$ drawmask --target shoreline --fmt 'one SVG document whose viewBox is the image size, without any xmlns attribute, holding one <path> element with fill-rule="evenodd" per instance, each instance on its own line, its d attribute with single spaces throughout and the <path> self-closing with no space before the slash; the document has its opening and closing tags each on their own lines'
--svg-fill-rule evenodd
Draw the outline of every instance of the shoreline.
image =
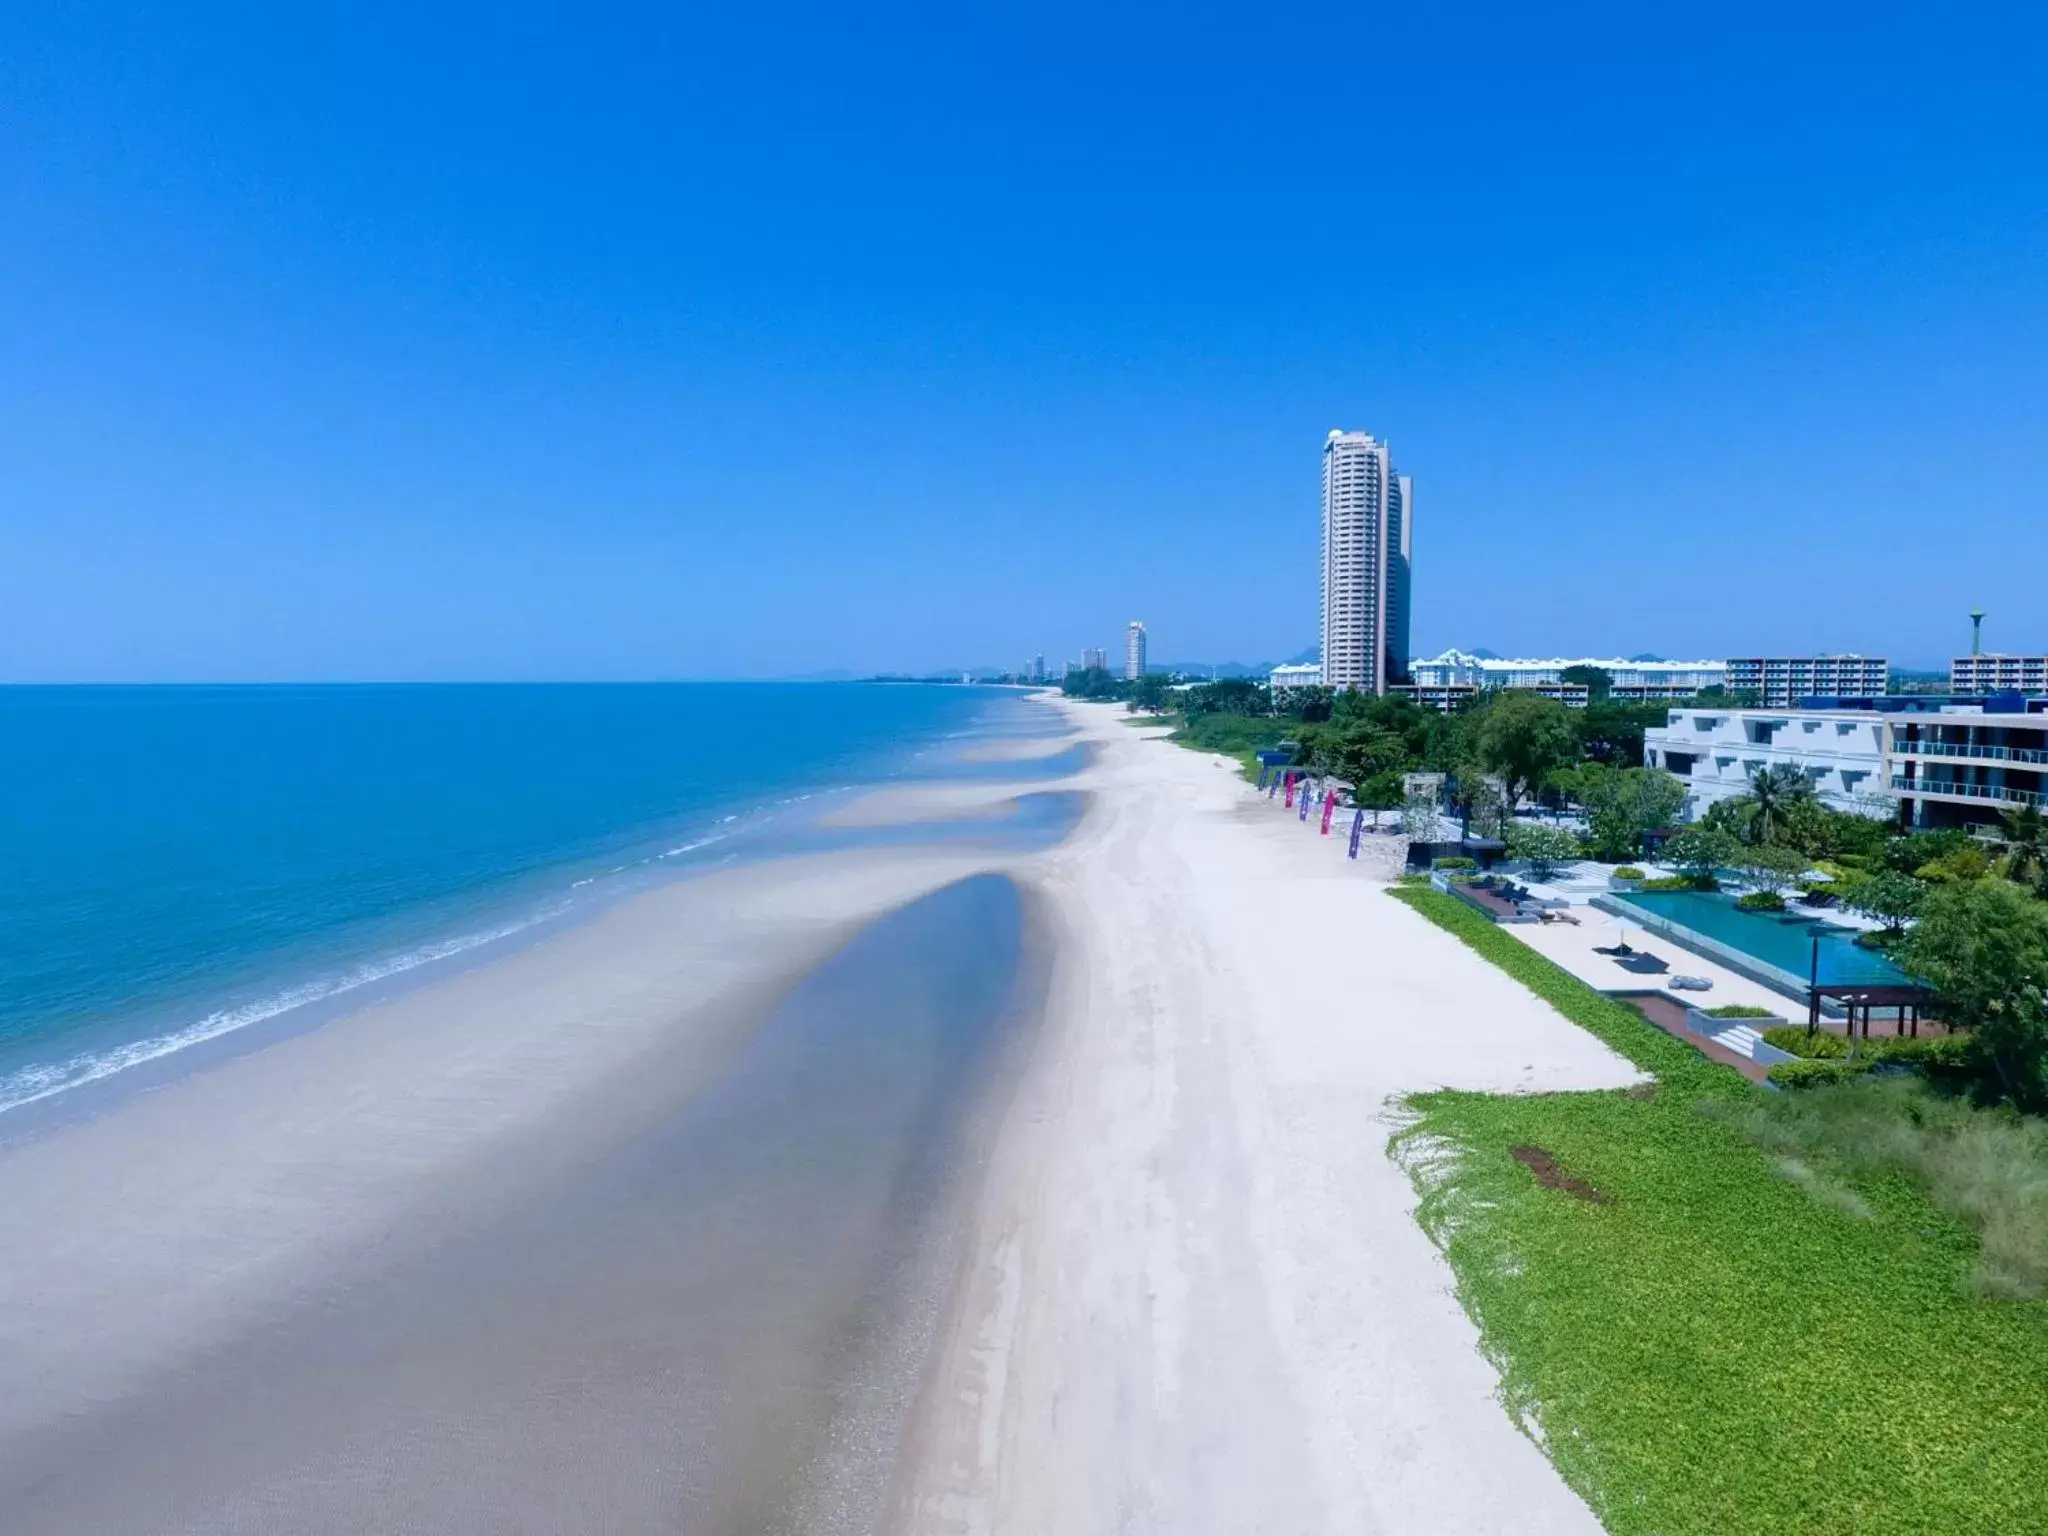
<svg viewBox="0 0 2048 1536">
<path fill-rule="evenodd" d="M 871 1379 L 908 1404 L 923 1358 L 915 1300 L 935 1261 L 951 1276 L 953 1231 L 987 1131 L 980 1105 L 1001 1100 L 1012 1072 L 1002 1051 L 936 1098 L 903 1106 L 938 1139 L 900 1169 L 869 1120 L 913 1057 L 885 1054 L 873 1090 L 846 1104 L 842 1152 L 793 1164 L 845 1180 L 870 1164 L 865 1197 L 817 1206 L 758 1135 L 825 1135 L 834 1118 L 777 1106 L 835 1050 L 832 1033 L 750 1068 L 789 1010 L 822 986 L 820 1027 L 936 974 L 909 952 L 872 960 L 854 991 L 828 975 L 942 896 L 1004 874 L 985 853 L 923 849 L 848 852 L 730 872 L 650 893 L 525 951 L 131 1099 L 111 1112 L 0 1152 L 0 1342 L 22 1385 L 0 1409 L 0 1494 L 28 1529 L 180 1528 L 241 1529 L 221 1513 L 278 1468 L 237 1460 L 236 1444 L 282 1436 L 276 1459 L 324 1455 L 338 1401 L 385 1409 L 384 1394 L 440 1396 L 504 1368 L 508 1347 L 550 1382 L 572 1338 L 596 1348 L 633 1306 L 614 1292 L 620 1276 L 646 1270 L 649 1298 L 677 1282 L 673 1263 L 711 1264 L 700 1303 L 681 1312 L 642 1301 L 640 1346 L 718 1353 L 691 1331 L 705 1307 L 746 1310 L 777 1288 L 719 1278 L 736 1249 L 680 1249 L 658 1263 L 652 1211 L 698 1209 L 751 1242 L 805 1257 L 768 1275 L 817 1273 L 821 1300 L 787 1299 L 798 1336 L 838 1282 L 821 1234 L 848 1211 L 899 1205 L 900 1239 L 848 1230 L 850 1260 L 882 1241 L 904 1244 L 890 1271 L 866 1279 Z M 695 1478 L 698 1508 L 797 1494 L 798 1467 L 773 1464 L 751 1440 L 745 1486 L 701 1484 L 727 1452 L 685 1469 L 658 1450 L 607 1491 L 578 1484 L 576 1498 L 619 1500 L 630 1485 L 656 1502 Z M 1044 952 L 1040 925 L 1020 916 L 1014 1002 L 991 1027 L 1000 1038 L 1028 1038 Z M 320 1503 L 323 1473 L 304 1486 L 292 1528 L 381 1528 L 375 1490 Z M 414 1314 L 443 1319 L 407 1344 L 403 1369 L 360 1380 L 346 1339 L 375 1342 Z M 890 1462 L 871 1411 L 836 1416 L 835 1434 L 865 1425 L 868 1454 L 811 1471 L 843 1491 Z M 774 1417 L 811 1359 L 792 1359 L 767 1381 L 743 1378 L 739 1399 Z M 539 1334 L 459 1322 L 503 1281 L 501 1307 L 551 1318 Z M 496 1252 L 483 1284 L 432 1277 L 469 1252 Z M 547 1268 L 575 1248 L 615 1258 L 564 1279 Z M 236 1405 L 259 1379 L 271 1410 L 259 1431 Z M 976 944 L 964 929 L 941 949 L 980 975 Z M 189 1514 L 189 1526 L 167 1520 L 148 1499 L 166 1496 Z M 436 1529 L 504 1529 L 444 1511 Z M 728 1164 L 738 1191 L 770 1181 L 746 1201 L 706 1170 Z M 104 1488 L 66 1468 L 128 1469 Z M 702 1153 L 659 1155 L 677 1134 L 696 1138 Z M 447 1443 L 450 1466 L 493 1451 Z M 186 1445 L 176 1473 L 157 1454 L 164 1442 Z M 883 1038 L 917 1010 L 878 1013 Z M 541 1427 L 504 1429 L 509 1454 Z M 592 1212 L 616 1208 L 624 1225 L 590 1225 Z M 433 1467 L 414 1467 L 415 1491 L 436 1486 Z M 687 1129 L 723 1112 L 730 1130 Z M 396 1298 L 367 1313 L 359 1297 Z"/>
<path fill-rule="evenodd" d="M 1415 1187 L 1386 1153 L 1401 1098 L 1434 1087 L 1530 1092 L 1629 1085 L 1636 1069 L 1384 893 L 1384 879 L 1258 796 L 1229 759 L 1189 752 L 1100 708 L 1051 700 L 1063 744 L 1016 762 L 1014 779 L 914 777 L 844 803 L 876 833 L 652 887 L 524 948 L 175 1079 L 0 1153 L 0 1345 L 27 1386 L 0 1405 L 0 1492 L 35 1531 L 156 1530 L 758 1530 L 946 1536 L 1098 1529 L 1596 1531 L 1591 1515 L 1509 1417 L 1441 1254 L 1414 1221 Z M 1059 803 L 1037 839 L 987 836 L 1008 801 Z M 1008 965 L 1007 1012 L 987 1001 Z"/>
<path fill-rule="evenodd" d="M 925 741 L 899 756 L 890 771 L 858 782 L 816 785 L 762 799 L 739 798 L 694 810 L 685 821 L 641 830 L 593 866 L 590 857 L 540 869 L 390 919 L 393 932 L 358 944 L 341 935 L 310 938 L 304 952 L 257 956 L 201 994 L 137 1002 L 95 1019 L 72 1040 L 54 1037 L 36 1047 L 38 1056 L 0 1071 L 0 1147 L 106 1110 L 193 1071 L 254 1051 L 523 951 L 651 890 L 740 867 L 860 845 L 944 836 L 955 820 L 999 822 L 1029 786 L 986 778 L 991 766 L 974 756 L 975 743 L 1015 743 L 1017 726 L 1005 710 L 968 733 Z M 859 815 L 842 822 L 838 814 L 880 795 L 910 807 L 950 791 L 965 794 L 977 809 L 960 818 L 919 810 L 907 816 Z M 1024 760 L 1004 767 L 1019 779 L 1037 773 L 1040 764 Z"/>
</svg>

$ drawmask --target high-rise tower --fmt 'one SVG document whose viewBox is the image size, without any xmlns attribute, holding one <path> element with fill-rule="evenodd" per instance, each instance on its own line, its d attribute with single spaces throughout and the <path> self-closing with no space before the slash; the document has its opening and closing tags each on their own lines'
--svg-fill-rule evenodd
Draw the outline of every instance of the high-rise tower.
<svg viewBox="0 0 2048 1536">
<path fill-rule="evenodd" d="M 1323 457 L 1321 635 L 1323 678 L 1326 686 L 1377 694 L 1406 676 L 1409 658 L 1413 493 L 1412 477 L 1395 474 L 1389 446 L 1366 433 L 1332 430 L 1326 439 Z"/>
<path fill-rule="evenodd" d="M 1146 669 L 1147 645 L 1146 629 L 1142 621 L 1133 620 L 1127 627 L 1124 666 L 1124 679 L 1134 681 L 1143 677 Z"/>
</svg>

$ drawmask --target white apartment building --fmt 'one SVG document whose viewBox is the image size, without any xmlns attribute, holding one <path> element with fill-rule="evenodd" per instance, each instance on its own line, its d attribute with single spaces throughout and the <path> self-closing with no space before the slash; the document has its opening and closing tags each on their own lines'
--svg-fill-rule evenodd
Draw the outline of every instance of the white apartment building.
<svg viewBox="0 0 2048 1536">
<path fill-rule="evenodd" d="M 1325 441 L 1322 472 L 1321 651 L 1324 685 L 1379 694 L 1407 673 L 1412 565 L 1413 478 L 1395 473 L 1389 446 L 1366 433 L 1332 430 Z"/>
<path fill-rule="evenodd" d="M 1808 698 L 1852 699 L 1881 697 L 1889 693 L 1889 659 L 1846 653 L 1822 656 L 1729 658 L 1727 664 L 1729 689 L 1753 693 L 1759 705 L 1774 708 L 1789 708 Z"/>
<path fill-rule="evenodd" d="M 1996 824 L 2007 809 L 2032 806 L 2048 809 L 2048 707 L 2039 700 L 2002 707 L 1900 699 L 1896 707 L 1842 710 L 1673 708 L 1666 726 L 1645 732 L 1645 764 L 1668 770 L 1688 782 L 1687 820 L 1716 802 L 1746 792 L 1751 775 L 1765 766 L 1789 764 L 1806 773 L 1826 804 L 1923 828 Z"/>
<path fill-rule="evenodd" d="M 1835 809 L 1882 817 L 1897 814 L 1888 779 L 1888 716 L 1876 711 L 1733 709 L 1694 705 L 1671 709 L 1666 725 L 1645 731 L 1644 765 L 1664 769 L 1685 780 L 1689 791 L 1682 819 L 1693 820 L 1715 803 L 1747 793 L 1752 775 L 1768 767 L 1790 765 L 1805 773 L 1824 802 Z"/>
<path fill-rule="evenodd" d="M 1133 682 L 1143 677 L 1146 669 L 1147 645 L 1146 628 L 1142 621 L 1133 620 L 1127 625 L 1124 665 L 1124 679 Z"/>
<path fill-rule="evenodd" d="M 1999 654 L 1976 654 L 1951 659 L 1949 692 L 1960 695 L 1981 696 L 1997 692 L 2048 693 L 2048 656 L 2018 656 Z"/>
<path fill-rule="evenodd" d="M 1269 674 L 1269 686 L 1273 692 L 1278 693 L 1296 689 L 1323 686 L 1323 670 L 1320 663 L 1285 664 L 1274 667 Z"/>
<path fill-rule="evenodd" d="M 1641 701 L 1690 698 L 1704 688 L 1726 685 L 1728 664 L 1718 660 L 1678 661 L 1637 661 L 1618 658 L 1483 658 L 1452 648 L 1438 656 L 1411 664 L 1412 681 L 1421 690 L 1529 689 L 1563 697 L 1563 672 L 1574 667 L 1596 667 L 1612 677 L 1611 697 Z"/>
<path fill-rule="evenodd" d="M 1107 670 L 1107 648 L 1083 648 L 1080 665 L 1083 670 Z"/>
</svg>

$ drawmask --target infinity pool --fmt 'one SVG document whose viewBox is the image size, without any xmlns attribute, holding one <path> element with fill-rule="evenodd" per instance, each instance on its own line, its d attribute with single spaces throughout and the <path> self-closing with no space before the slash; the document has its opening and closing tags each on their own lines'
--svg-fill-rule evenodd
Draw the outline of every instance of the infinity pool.
<svg viewBox="0 0 2048 1536">
<path fill-rule="evenodd" d="M 1647 926 L 1681 935 L 1688 934 L 1733 951 L 1783 975 L 1803 990 L 1814 969 L 1818 942 L 1818 979 L 1822 985 L 1911 985 L 1911 979 L 1880 954 L 1854 945 L 1854 931 L 1795 913 L 1774 914 L 1744 911 L 1726 894 L 1691 891 L 1613 892 L 1612 900 L 1641 914 Z"/>
</svg>

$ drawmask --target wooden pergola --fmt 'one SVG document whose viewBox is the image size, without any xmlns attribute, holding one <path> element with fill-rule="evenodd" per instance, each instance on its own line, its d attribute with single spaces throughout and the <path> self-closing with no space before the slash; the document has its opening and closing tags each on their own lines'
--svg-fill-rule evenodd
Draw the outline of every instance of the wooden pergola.
<svg viewBox="0 0 2048 1536">
<path fill-rule="evenodd" d="M 1895 1034 L 1917 1036 L 1923 1008 L 1932 996 L 1927 988 L 1912 984 L 1879 984 L 1844 982 L 1812 985 L 1809 990 L 1809 1029 L 1819 1028 L 1824 1000 L 1840 1006 L 1846 1015 L 1848 1039 L 1857 1039 L 1860 1018 L 1863 1039 L 1868 1040 L 1873 1009 L 1895 1009 Z"/>
</svg>

